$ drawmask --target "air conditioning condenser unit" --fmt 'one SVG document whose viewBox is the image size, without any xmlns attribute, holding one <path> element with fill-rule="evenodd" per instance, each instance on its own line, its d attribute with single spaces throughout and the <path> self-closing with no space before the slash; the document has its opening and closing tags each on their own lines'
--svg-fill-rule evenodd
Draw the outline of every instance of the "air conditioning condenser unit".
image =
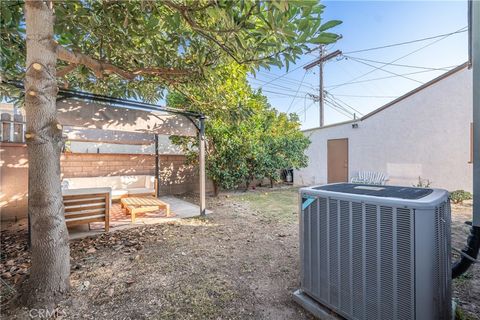
<svg viewBox="0 0 480 320">
<path fill-rule="evenodd" d="M 339 183 L 300 189 L 300 235 L 301 287 L 294 294 L 294 300 L 320 318 L 330 318 L 332 312 L 345 319 L 386 320 L 390 319 L 427 320 L 451 319 L 451 269 L 450 246 L 450 213 L 449 194 L 446 190 L 389 186 L 379 186 L 345 183 Z"/>
</svg>

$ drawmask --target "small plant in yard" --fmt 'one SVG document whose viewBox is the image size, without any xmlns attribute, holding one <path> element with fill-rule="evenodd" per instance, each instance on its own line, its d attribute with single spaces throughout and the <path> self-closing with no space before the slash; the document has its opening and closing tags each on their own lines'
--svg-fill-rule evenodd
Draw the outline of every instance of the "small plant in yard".
<svg viewBox="0 0 480 320">
<path fill-rule="evenodd" d="M 427 179 L 422 179 L 419 175 L 418 180 L 418 181 L 416 185 L 413 185 L 413 187 L 422 188 L 429 188 L 431 184 L 431 181 Z"/>
<path fill-rule="evenodd" d="M 465 313 L 461 307 L 457 305 L 457 306 L 455 310 L 455 320 L 473 320 L 476 319 L 470 316 L 465 314 Z"/>
<path fill-rule="evenodd" d="M 450 198 L 453 203 L 457 204 L 461 203 L 465 200 L 470 200 L 472 199 L 472 195 L 470 192 L 463 190 L 456 190 L 450 193 Z"/>
</svg>

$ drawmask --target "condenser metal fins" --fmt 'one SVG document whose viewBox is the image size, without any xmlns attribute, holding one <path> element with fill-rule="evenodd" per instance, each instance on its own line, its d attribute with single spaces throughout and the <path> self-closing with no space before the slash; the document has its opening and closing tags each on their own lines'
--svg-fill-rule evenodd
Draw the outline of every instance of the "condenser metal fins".
<svg viewBox="0 0 480 320">
<path fill-rule="evenodd" d="M 301 263 L 301 286 L 294 296 L 295 300 L 322 319 L 332 311 L 343 318 L 373 320 L 404 319 L 432 320 L 451 319 L 450 223 L 450 207 L 447 190 L 382 186 L 372 186 L 344 183 L 301 189 L 300 249 Z"/>
</svg>

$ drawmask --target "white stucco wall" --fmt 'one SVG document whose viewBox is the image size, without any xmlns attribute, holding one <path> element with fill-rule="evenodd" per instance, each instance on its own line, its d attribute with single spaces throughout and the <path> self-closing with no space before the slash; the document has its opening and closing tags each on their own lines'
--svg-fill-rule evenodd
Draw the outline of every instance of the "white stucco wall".
<svg viewBox="0 0 480 320">
<path fill-rule="evenodd" d="M 354 129 L 351 123 L 304 131 L 305 135 L 311 138 L 312 143 L 306 152 L 309 158 L 309 167 L 293 172 L 295 185 L 305 185 L 322 184 L 327 182 L 327 140 L 332 139 L 349 138 L 349 178 L 355 176 L 358 171 L 383 171 L 389 175 L 388 184 L 410 186 L 417 183 L 419 177 L 430 180 L 432 187 L 444 188 L 451 191 L 457 189 L 472 190 L 472 166 L 469 162 L 470 158 L 470 124 L 472 120 L 472 71 L 467 69 L 462 69 L 385 109 L 358 122 L 358 128 Z"/>
</svg>

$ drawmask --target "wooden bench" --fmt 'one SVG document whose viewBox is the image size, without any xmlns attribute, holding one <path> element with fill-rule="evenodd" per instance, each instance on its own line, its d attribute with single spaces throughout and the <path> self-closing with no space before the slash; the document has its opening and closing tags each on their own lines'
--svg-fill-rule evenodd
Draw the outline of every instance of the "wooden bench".
<svg viewBox="0 0 480 320">
<path fill-rule="evenodd" d="M 89 224 L 92 222 L 105 222 L 105 231 L 109 232 L 109 215 L 111 204 L 111 188 L 84 188 L 82 189 L 70 189 L 62 191 L 65 210 L 65 218 L 67 227 L 83 224 Z"/>
</svg>

